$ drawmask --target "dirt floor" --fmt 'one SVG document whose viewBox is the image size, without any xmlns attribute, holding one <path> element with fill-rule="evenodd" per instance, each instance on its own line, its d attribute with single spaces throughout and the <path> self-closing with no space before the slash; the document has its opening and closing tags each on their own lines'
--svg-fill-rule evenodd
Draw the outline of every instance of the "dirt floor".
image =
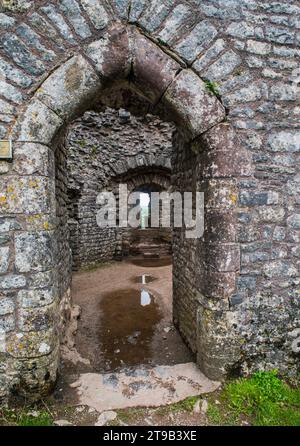
<svg viewBox="0 0 300 446">
<path fill-rule="evenodd" d="M 125 366 L 134 366 L 143 364 L 156 365 L 170 365 L 190 362 L 194 359 L 172 323 L 172 267 L 168 258 L 160 260 L 137 260 L 122 262 L 117 262 L 92 271 L 76 273 L 73 278 L 72 294 L 74 303 L 80 306 L 81 312 L 76 339 L 76 348 L 80 356 L 89 361 L 91 366 L 89 371 L 102 372 L 116 371 Z M 77 371 L 83 371 L 81 367 L 82 363 L 77 363 Z M 85 364 L 84 371 L 88 371 Z"/>
<path fill-rule="evenodd" d="M 62 347 L 62 357 L 59 379 L 52 395 L 31 409 L 26 406 L 0 414 L 0 424 L 9 424 L 40 423 L 40 416 L 50 417 L 52 423 L 60 425 L 154 425 L 203 425 L 207 424 L 204 407 L 207 395 L 213 395 L 220 384 L 207 379 L 193 363 L 194 359 L 172 323 L 172 267 L 170 258 L 156 260 L 148 259 L 135 259 L 101 265 L 94 269 L 75 273 L 73 277 L 72 294 L 73 303 L 80 316 L 72 328 L 74 336 L 69 338 L 70 344 Z"/>
</svg>

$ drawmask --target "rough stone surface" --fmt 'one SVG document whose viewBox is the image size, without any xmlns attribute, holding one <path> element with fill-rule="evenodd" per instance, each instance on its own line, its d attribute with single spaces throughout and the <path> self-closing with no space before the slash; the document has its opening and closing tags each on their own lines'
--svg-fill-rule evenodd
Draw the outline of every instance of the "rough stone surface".
<svg viewBox="0 0 300 446">
<path fill-rule="evenodd" d="M 115 25 L 108 30 L 99 40 L 90 44 L 86 51 L 87 56 L 94 62 L 96 69 L 102 78 L 109 81 L 126 78 L 130 72 L 131 64 L 129 46 L 129 39 L 127 30 L 123 27 L 118 25 Z"/>
<path fill-rule="evenodd" d="M 133 170 L 160 166 L 151 176 L 162 185 L 168 184 L 161 172 L 172 168 L 171 182 L 182 191 L 197 188 L 205 192 L 207 217 L 205 235 L 200 241 L 185 240 L 179 230 L 174 233 L 174 318 L 182 336 L 197 355 L 201 369 L 211 376 L 248 374 L 255 370 L 276 368 L 293 376 L 299 371 L 299 353 L 297 331 L 300 327 L 299 306 L 299 207 L 300 203 L 299 146 L 299 5 L 292 1 L 224 0 L 202 1 L 139 0 L 106 2 L 99 0 L 65 0 L 61 2 L 36 2 L 25 0 L 2 0 L 0 18 L 0 139 L 13 138 L 14 162 L 0 161 L 0 235 L 1 257 L 0 287 L 1 338 L 0 399 L 12 389 L 23 395 L 31 391 L 37 397 L 50 390 L 55 382 L 59 359 L 58 338 L 69 303 L 70 259 L 68 219 L 68 191 L 66 153 L 55 138 L 74 114 L 84 112 L 97 88 L 88 90 L 84 80 L 69 96 L 61 82 L 69 62 L 82 57 L 95 67 L 103 87 L 127 80 L 132 88 L 139 89 L 153 101 L 158 101 L 156 110 L 189 130 L 189 139 L 204 131 L 208 133 L 193 141 L 192 147 L 179 135 L 174 136 L 172 162 L 151 161 L 153 153 L 125 153 L 128 148 L 141 142 L 131 129 L 126 144 L 116 143 L 117 150 L 124 145 L 126 162 L 117 162 L 118 155 L 104 126 L 95 134 L 108 138 L 108 151 L 101 177 L 110 178 L 110 170 L 128 179 Z M 60 298 L 60 322 L 46 325 L 42 310 L 32 318 L 26 313 L 20 314 L 26 305 L 36 308 L 51 306 Z M 20 320 L 28 330 L 28 320 L 40 331 L 25 332 L 26 348 L 19 351 Z M 137 47 L 145 50 L 138 59 L 135 42 L 144 40 L 152 49 L 143 74 L 142 57 L 146 56 L 146 43 Z M 127 106 L 131 97 L 126 89 L 112 102 L 115 108 Z M 38 234 L 49 232 L 55 243 L 38 247 Z M 221 103 L 226 107 L 226 123 L 238 137 L 239 143 L 223 128 L 224 112 Z M 50 77 L 48 96 L 33 97 Z M 152 107 L 145 101 L 139 111 L 144 117 Z M 130 184 L 134 187 L 147 178 L 140 173 Z M 86 160 L 92 147 L 89 142 L 87 153 L 81 148 L 82 162 Z M 41 253 L 32 253 L 30 236 Z M 56 266 L 52 265 L 47 254 L 49 246 Z M 84 77 L 85 70 L 78 70 L 74 79 Z M 161 53 L 160 66 L 153 67 Z M 217 255 L 217 260 L 211 257 L 211 247 Z M 183 71 L 174 73 L 178 63 Z M 8 334 L 10 352 L 6 352 Z M 22 243 L 28 256 L 24 259 Z M 25 272 L 18 272 L 15 262 Z M 129 115 L 122 111 L 123 121 Z M 224 256 L 219 252 L 223 242 Z"/>
<path fill-rule="evenodd" d="M 100 81 L 93 68 L 82 56 L 71 58 L 62 68 L 57 70 L 53 75 L 49 77 L 37 93 L 37 98 L 52 110 L 56 112 L 62 119 L 71 119 L 82 110 L 84 110 L 89 103 L 89 106 L 100 88 Z M 75 90 L 80 95 L 74 94 Z"/>
<path fill-rule="evenodd" d="M 147 39 L 137 34 L 134 43 L 135 46 L 133 62 L 133 80 L 138 89 L 153 103 L 155 103 L 159 100 L 173 80 L 180 69 L 180 65 L 170 58 L 158 47 Z"/>
<path fill-rule="evenodd" d="M 132 114 L 122 109 L 118 111 L 109 108 L 98 114 L 94 112 L 88 112 L 74 122 L 67 139 L 68 205 L 69 222 L 72 252 L 73 269 L 77 269 L 104 261 L 108 261 L 122 252 L 122 243 L 121 230 L 117 231 L 113 228 L 103 229 L 98 227 L 95 217 L 97 211 L 96 200 L 97 194 L 103 189 L 113 189 L 118 180 L 126 179 L 129 190 L 150 182 L 168 186 L 170 182 L 170 175 L 172 144 L 172 132 L 174 127 L 151 115 L 143 117 L 136 117 Z M 131 171 L 131 179 L 127 179 Z"/>
<path fill-rule="evenodd" d="M 202 21 L 191 31 L 191 33 L 184 37 L 180 42 L 175 45 L 175 49 L 178 54 L 185 60 L 191 64 L 196 58 L 203 50 L 207 48 L 217 34 L 217 31 L 213 25 L 206 21 Z"/>
<path fill-rule="evenodd" d="M 81 0 L 81 3 L 84 9 L 85 9 L 91 20 L 96 29 L 104 29 L 108 23 L 109 20 L 108 15 L 104 7 L 101 3 L 100 0 Z"/>
<path fill-rule="evenodd" d="M 100 412 L 123 408 L 141 406 L 139 407 L 150 406 L 157 407 L 161 405 L 175 403 L 189 396 L 194 396 L 216 390 L 221 383 L 208 380 L 193 363 L 188 363 L 171 366 L 160 366 L 148 369 L 138 368 L 132 372 L 129 368 L 123 372 L 112 375 L 103 375 L 90 373 L 82 374 L 77 382 L 70 384 L 78 391 L 79 405 L 86 405 Z"/>
<path fill-rule="evenodd" d="M 58 115 L 40 101 L 38 99 L 34 99 L 28 106 L 23 116 L 21 123 L 18 123 L 12 131 L 12 135 L 15 140 L 25 142 L 33 142 L 46 144 L 52 144 L 53 134 L 57 133 L 64 122 L 58 117 Z M 47 131 L 43 124 L 47 122 Z"/>
<path fill-rule="evenodd" d="M 164 102 L 174 114 L 174 118 L 183 129 L 185 131 L 189 132 L 192 138 L 196 137 L 224 119 L 225 115 L 225 111 L 223 107 L 214 95 L 209 93 L 206 88 L 204 83 L 190 70 L 183 70 L 176 78 L 165 93 L 163 100 Z"/>
</svg>

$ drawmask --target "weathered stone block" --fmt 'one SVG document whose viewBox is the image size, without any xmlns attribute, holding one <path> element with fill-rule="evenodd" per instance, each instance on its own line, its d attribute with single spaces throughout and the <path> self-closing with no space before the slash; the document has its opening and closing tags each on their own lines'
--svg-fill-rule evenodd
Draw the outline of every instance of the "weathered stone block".
<svg viewBox="0 0 300 446">
<path fill-rule="evenodd" d="M 21 229 L 21 225 L 17 222 L 16 218 L 12 217 L 0 217 L 0 233 L 4 233 L 7 232 Z"/>
<path fill-rule="evenodd" d="M 205 53 L 196 60 L 193 65 L 193 69 L 198 73 L 201 74 L 204 69 L 226 48 L 226 42 L 222 39 L 218 39 L 209 49 L 205 51 Z"/>
<path fill-rule="evenodd" d="M 227 212 L 223 212 L 216 210 L 207 210 L 205 213 L 205 220 L 204 241 L 209 243 L 220 242 L 226 243 L 231 242 L 235 242 L 236 236 L 236 221 L 233 215 Z"/>
<path fill-rule="evenodd" d="M 30 290 L 35 289 L 46 288 L 51 288 L 55 282 L 55 272 L 52 270 L 49 271 L 41 272 L 31 274 L 28 278 L 28 286 Z"/>
<path fill-rule="evenodd" d="M 277 206 L 262 206 L 258 208 L 257 207 L 258 219 L 259 220 L 265 222 L 275 223 L 279 223 L 283 221 L 284 221 L 285 215 L 285 209 L 281 207 Z"/>
<path fill-rule="evenodd" d="M 17 275 L 9 274 L 11 275 L 6 275 L 2 277 L 0 277 L 0 289 L 6 290 L 22 288 L 27 285 L 26 284 L 26 278 L 25 276 Z"/>
<path fill-rule="evenodd" d="M 12 332 L 15 328 L 15 319 L 14 315 L 7 315 L 1 316 L 0 314 L 0 333 L 7 333 Z"/>
<path fill-rule="evenodd" d="M 203 163 L 201 167 L 203 178 L 223 178 L 238 177 L 242 176 L 249 175 L 251 170 L 251 164 L 247 152 L 243 149 L 241 154 L 236 146 L 233 152 L 224 147 L 224 150 L 216 150 L 213 148 L 208 148 L 208 151 L 204 150 L 202 156 L 202 163 Z M 242 156 L 245 154 L 247 156 Z"/>
<path fill-rule="evenodd" d="M 176 44 L 174 48 L 177 53 L 185 60 L 189 63 L 193 63 L 196 58 L 201 52 L 207 48 L 216 36 L 218 32 L 216 28 L 208 21 L 204 20 L 195 26 L 189 34 L 185 36 Z"/>
<path fill-rule="evenodd" d="M 275 43 L 284 44 L 290 44 L 294 43 L 295 33 L 291 30 L 287 28 L 285 28 L 274 26 L 267 26 L 265 31 L 266 39 L 267 40 Z"/>
<path fill-rule="evenodd" d="M 281 132 L 271 134 L 268 139 L 268 146 L 271 151 L 278 152 L 290 152 L 292 153 L 300 151 L 300 132 L 294 131 L 279 131 Z"/>
<path fill-rule="evenodd" d="M 236 287 L 236 272 L 219 272 L 210 270 L 205 273 L 205 279 L 201 281 L 202 285 L 201 284 L 203 294 L 205 295 L 207 299 L 228 299 L 235 293 Z"/>
<path fill-rule="evenodd" d="M 50 146 L 56 134 L 63 125 L 63 121 L 50 109 L 36 98 L 34 98 L 29 104 L 25 112 L 19 119 L 12 131 L 12 138 L 17 141 L 24 142 L 31 142 L 42 143 Z"/>
<path fill-rule="evenodd" d="M 48 181 L 47 177 L 35 176 L 21 177 L 11 176 L 2 180 L 2 190 L 0 194 L 0 214 L 14 213 L 35 214 L 44 213 L 54 209 L 53 205 L 54 193 L 53 186 L 55 185 Z"/>
<path fill-rule="evenodd" d="M 112 3 L 114 6 L 118 15 L 123 19 L 127 19 L 129 14 L 130 6 L 130 1 L 128 0 L 113 0 Z"/>
<path fill-rule="evenodd" d="M 269 205 L 278 204 L 279 200 L 278 193 L 273 191 L 257 192 L 242 191 L 240 194 L 239 199 L 239 203 L 243 206 L 254 206 Z"/>
<path fill-rule="evenodd" d="M 160 40 L 168 44 L 174 39 L 178 38 L 179 33 L 181 28 L 187 21 L 192 19 L 192 11 L 188 5 L 183 4 L 179 4 L 171 11 L 168 17 L 164 23 L 162 28 L 156 35 Z"/>
<path fill-rule="evenodd" d="M 173 7 L 173 0 L 152 0 L 151 2 L 147 2 L 147 5 L 145 9 L 145 13 L 141 16 L 138 21 L 139 25 L 146 29 L 150 34 L 157 29 L 168 15 L 170 11 Z M 136 10 L 136 6 L 134 9 Z"/>
<path fill-rule="evenodd" d="M 48 18 L 58 30 L 62 37 L 70 43 L 72 44 L 76 44 L 76 41 L 70 28 L 67 24 L 63 16 L 56 10 L 54 6 L 50 4 L 41 8 L 41 10 Z"/>
<path fill-rule="evenodd" d="M 27 75 L 9 63 L 5 60 L 1 58 L 0 59 L 0 73 L 4 79 L 5 77 L 7 81 L 11 81 L 20 86 L 25 88 L 30 86 L 32 83 L 32 79 Z"/>
<path fill-rule="evenodd" d="M 166 92 L 163 98 L 163 102 L 168 108 L 172 114 L 174 121 L 178 123 L 184 132 L 188 133 L 190 137 L 195 138 L 223 120 L 225 117 L 225 110 L 217 98 L 208 92 L 203 81 L 194 73 L 190 70 L 183 70 L 175 79 Z"/>
<path fill-rule="evenodd" d="M 238 54 L 231 50 L 219 57 L 216 62 L 209 66 L 209 68 L 201 73 L 203 77 L 209 80 L 214 82 L 223 80 L 227 78 L 242 62 L 241 58 Z"/>
<path fill-rule="evenodd" d="M 97 70 L 104 82 L 110 82 L 111 83 L 119 79 L 124 79 L 129 75 L 131 68 L 131 58 L 128 33 L 126 28 L 120 25 L 114 25 L 102 36 L 100 40 L 94 42 L 87 47 L 86 52 L 87 56 L 93 61 Z"/>
<path fill-rule="evenodd" d="M 205 205 L 208 210 L 210 208 L 215 209 L 232 209 L 237 207 L 238 197 L 238 189 L 237 185 L 236 180 L 232 179 L 214 179 L 210 180 L 204 181 L 199 185 L 199 190 L 205 193 Z"/>
<path fill-rule="evenodd" d="M 6 351 L 12 356 L 16 358 L 35 358 L 50 354 L 54 350 L 57 345 L 58 340 L 55 330 L 49 330 L 47 331 L 32 332 L 22 333 L 15 333 L 7 337 L 7 347 Z"/>
<path fill-rule="evenodd" d="M 88 25 L 85 20 L 82 14 L 79 6 L 76 0 L 62 0 L 58 3 L 60 8 L 73 26 L 77 35 L 79 35 L 82 39 L 86 39 L 92 35 Z"/>
<path fill-rule="evenodd" d="M 213 311 L 200 306 L 198 310 L 197 321 L 197 349 L 198 353 L 197 358 L 197 362 L 205 374 L 212 379 L 221 379 L 228 374 L 230 366 L 234 366 L 239 357 L 240 351 L 240 345 L 238 341 L 238 336 L 234 329 L 236 321 L 235 313 L 230 311 Z"/>
<path fill-rule="evenodd" d="M 13 300 L 10 298 L 4 298 L 0 296 L 0 314 L 1 316 L 14 313 L 15 309 L 15 305 Z"/>
<path fill-rule="evenodd" d="M 18 292 L 18 301 L 21 308 L 34 308 L 48 306 L 54 302 L 57 297 L 57 290 L 50 283 L 48 288 L 42 289 L 38 289 L 22 290 Z"/>
<path fill-rule="evenodd" d="M 266 43 L 253 40 L 248 40 L 247 43 L 247 50 L 252 53 L 260 55 L 266 55 L 270 53 L 271 51 L 271 44 Z"/>
<path fill-rule="evenodd" d="M 299 276 L 299 273 L 297 269 L 293 264 L 291 261 L 282 260 L 278 260 L 269 263 L 264 266 L 264 273 L 268 278 L 285 277 L 295 277 Z"/>
<path fill-rule="evenodd" d="M 52 150 L 45 146 L 40 144 L 30 143 L 16 143 L 14 146 L 14 157 L 13 170 L 21 175 L 30 175 L 34 174 L 46 176 L 54 174 L 54 154 Z"/>
<path fill-rule="evenodd" d="M 109 21 L 108 13 L 106 11 L 104 7 L 101 3 L 100 0 L 81 0 L 81 3 L 83 7 L 89 16 L 92 22 L 96 29 L 100 30 L 105 28 L 107 25 Z"/>
<path fill-rule="evenodd" d="M 207 247 L 207 257 L 206 255 L 207 268 L 211 268 L 219 272 L 234 272 L 239 270 L 240 264 L 240 256 L 239 245 L 235 244 L 229 244 L 222 243 L 218 244 L 209 244 L 209 247 Z"/>
<path fill-rule="evenodd" d="M 38 34 L 34 31 L 25 23 L 21 23 L 16 29 L 16 34 L 26 43 L 27 47 L 31 48 L 39 52 L 41 59 L 46 62 L 50 62 L 54 60 L 56 56 L 55 52 L 47 48 L 42 44 Z"/>
<path fill-rule="evenodd" d="M 15 264 L 16 270 L 20 272 L 39 271 L 44 271 L 48 270 L 53 266 L 54 260 L 54 234 L 47 232 L 39 232 L 35 233 L 27 232 L 22 232 L 15 235 Z"/>
<path fill-rule="evenodd" d="M 44 72 L 45 68 L 44 64 L 33 54 L 29 51 L 25 45 L 20 41 L 16 35 L 8 33 L 1 36 L 0 40 L 3 46 L 3 48 L 8 57 L 13 59 L 17 65 L 18 65 L 27 72 L 35 76 L 40 75 Z"/>
<path fill-rule="evenodd" d="M 50 109 L 56 112 L 62 118 L 68 121 L 81 112 L 92 103 L 101 87 L 100 81 L 94 70 L 88 62 L 81 56 L 75 56 L 69 60 L 59 68 L 44 82 L 42 86 L 37 92 L 36 97 Z"/>
<path fill-rule="evenodd" d="M 2 4 L 5 10 L 11 11 L 14 12 L 24 12 L 34 7 L 34 1 L 26 0 L 2 0 Z"/>
<path fill-rule="evenodd" d="M 3 30 L 4 29 L 8 29 L 14 26 L 15 22 L 15 20 L 14 18 L 3 13 L 0 13 L 0 24 Z"/>
<path fill-rule="evenodd" d="M 7 99 L 17 104 L 21 103 L 23 99 L 23 96 L 21 92 L 15 87 L 8 83 L 3 80 L 0 80 L 0 90 L 2 95 Z"/>
<path fill-rule="evenodd" d="M 19 315 L 18 330 L 23 331 L 21 332 L 35 331 L 37 332 L 51 328 L 56 325 L 58 317 L 58 309 L 56 304 L 39 308 L 23 308 L 19 311 Z"/>
<path fill-rule="evenodd" d="M 141 15 L 145 8 L 148 3 L 148 0 L 131 0 L 131 6 L 129 14 L 129 22 L 131 23 L 135 23 Z"/>
<path fill-rule="evenodd" d="M 133 82 L 141 92 L 155 104 L 163 94 L 174 79 L 177 73 L 180 69 L 180 65 L 167 55 L 156 45 L 148 39 L 135 32 L 134 39 L 133 75 L 134 77 Z"/>
<path fill-rule="evenodd" d="M 9 265 L 9 259 L 10 251 L 9 247 L 0 247 L 0 273 L 4 273 L 7 272 Z"/>
<path fill-rule="evenodd" d="M 287 225 L 292 228 L 295 229 L 300 229 L 300 214 L 294 214 L 287 218 Z"/>
</svg>

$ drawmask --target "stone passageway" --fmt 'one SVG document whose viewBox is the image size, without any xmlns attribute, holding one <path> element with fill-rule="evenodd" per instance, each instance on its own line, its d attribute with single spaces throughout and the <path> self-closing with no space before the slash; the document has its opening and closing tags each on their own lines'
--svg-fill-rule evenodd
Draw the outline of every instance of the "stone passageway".
<svg viewBox="0 0 300 446">
<path fill-rule="evenodd" d="M 92 270 L 74 273 L 72 291 L 74 303 L 81 308 L 75 339 L 69 339 L 69 346 L 63 346 L 63 363 L 61 381 L 58 386 L 63 385 L 63 395 L 70 402 L 92 408 L 100 413 L 106 410 L 140 406 L 153 407 L 176 402 L 184 398 L 216 390 L 219 384 L 206 378 L 195 365 L 192 355 L 172 323 L 172 266 L 170 257 L 158 259 L 136 259 L 104 264 Z"/>
<path fill-rule="evenodd" d="M 160 266 L 160 264 L 171 263 L 171 259 L 152 260 L 153 267 L 137 266 L 131 261 L 113 262 L 91 271 L 85 271 L 74 274 L 72 291 L 73 302 L 81 307 L 81 312 L 76 339 L 76 347 L 79 354 L 89 360 L 94 371 L 114 371 L 125 366 L 134 366 L 143 364 L 158 365 L 167 365 L 188 362 L 194 359 L 174 327 L 172 321 L 172 265 Z"/>
</svg>

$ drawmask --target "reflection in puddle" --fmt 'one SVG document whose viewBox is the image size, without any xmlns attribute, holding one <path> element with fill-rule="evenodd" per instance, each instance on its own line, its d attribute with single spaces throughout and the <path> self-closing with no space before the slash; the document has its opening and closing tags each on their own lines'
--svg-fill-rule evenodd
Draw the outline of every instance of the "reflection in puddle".
<svg viewBox="0 0 300 446">
<path fill-rule="evenodd" d="M 151 296 L 149 292 L 145 290 L 141 290 L 141 302 L 140 302 L 142 306 L 146 306 L 151 304 Z"/>
<path fill-rule="evenodd" d="M 162 318 L 159 308 L 152 294 L 144 289 L 138 290 L 128 288 L 107 293 L 102 298 L 100 303 L 101 315 L 99 338 L 106 370 L 110 370 L 124 366 L 130 366 L 149 362 L 151 359 L 151 344 L 154 334 L 156 325 Z"/>
<path fill-rule="evenodd" d="M 131 259 L 131 261 L 134 265 L 144 267 L 160 267 L 167 266 L 172 264 L 172 257 L 163 257 L 165 258 L 153 259 L 149 259 L 139 258 Z"/>
<path fill-rule="evenodd" d="M 131 280 L 135 283 L 139 283 L 143 285 L 145 285 L 152 282 L 156 280 L 156 278 L 150 275 L 144 274 L 143 275 L 135 277 Z"/>
</svg>

